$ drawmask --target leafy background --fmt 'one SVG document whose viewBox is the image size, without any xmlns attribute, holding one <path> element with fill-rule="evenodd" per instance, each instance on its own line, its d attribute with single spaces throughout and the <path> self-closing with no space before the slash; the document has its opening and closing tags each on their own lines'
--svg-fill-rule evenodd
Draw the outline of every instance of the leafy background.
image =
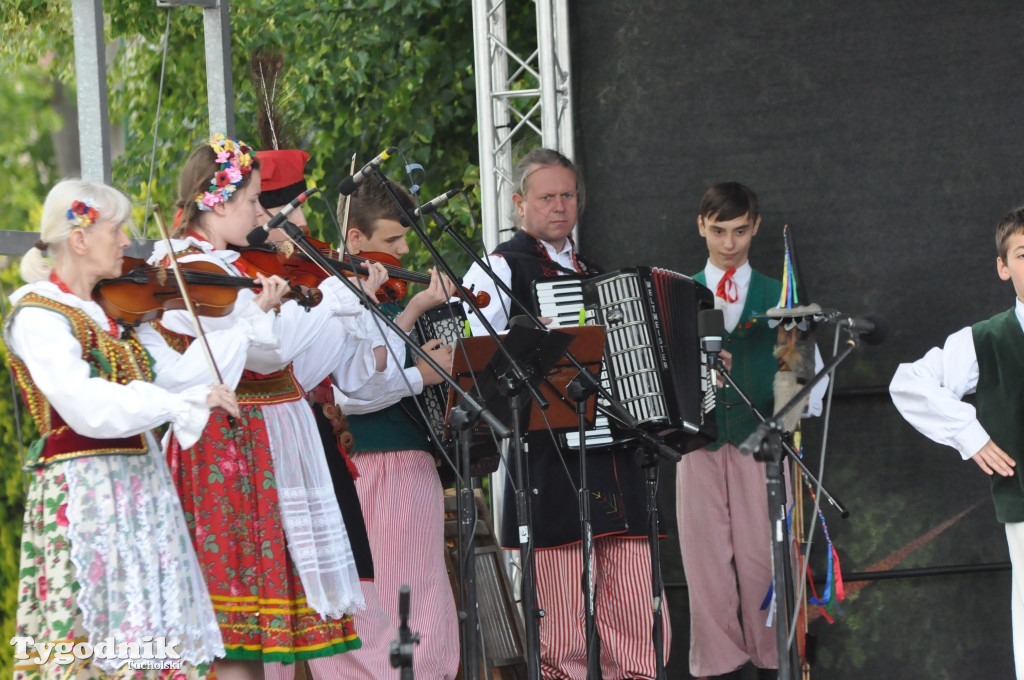
<svg viewBox="0 0 1024 680">
<path fill-rule="evenodd" d="M 991 0 L 968 4 L 945 0 L 705 3 L 694 0 L 609 0 L 599 3 L 571 2 L 577 150 L 589 187 L 584 247 L 609 269 L 643 263 L 694 272 L 706 256 L 692 224 L 700 194 L 712 182 L 738 178 L 759 190 L 765 221 L 754 252 L 755 267 L 777 276 L 781 269 L 781 224 L 795 225 L 810 292 L 844 310 L 878 309 L 894 320 L 892 338 L 881 348 L 864 347 L 839 369 L 838 387 L 884 387 L 898 362 L 913 360 L 949 332 L 1006 307 L 1009 290 L 992 276 L 991 227 L 1021 196 L 1020 134 L 1011 114 L 1024 99 L 1019 72 L 1024 20 L 1019 3 Z M 427 198 L 459 184 L 475 187 L 478 171 L 470 4 L 464 0 L 350 0 L 339 3 L 239 0 L 230 5 L 237 135 L 255 145 L 255 95 L 246 78 L 247 55 L 260 46 L 283 50 L 299 144 L 313 153 L 308 175 L 331 198 L 355 151 L 363 161 L 392 144 L 428 171 L 419 181 Z M 990 506 L 986 480 L 948 450 L 926 441 L 898 417 L 884 391 L 837 401 L 825 483 L 852 511 L 848 521 L 824 511 L 846 572 L 1004 563 L 1005 543 Z M 962 678 L 1011 676 L 1007 570 L 851 583 L 844 616 L 831 626 L 818 617 L 810 626 L 820 641 L 814 677 Z M 173 8 L 155 162 L 151 158 L 166 9 L 126 0 L 106 1 L 110 113 L 115 132 L 114 182 L 143 206 L 147 196 L 166 207 L 174 202 L 177 169 L 208 132 L 201 10 Z M 51 0 L 0 0 L 0 164 L 0 194 L 6 198 L 2 229 L 35 230 L 40 201 L 55 180 L 78 172 L 71 3 Z M 0 640 L 12 632 L 23 483 L 8 374 L 0 387 Z M 673 527 L 674 468 L 662 465 L 660 504 L 670 538 L 661 545 L 674 637 L 669 677 L 687 677 L 686 591 Z M 508 3 L 510 40 L 516 48 L 533 38 L 533 2 Z M 479 247 L 476 206 L 456 198 L 445 213 Z M 822 436 L 820 422 L 806 423 L 809 466 L 815 470 Z M 330 237 L 329 206 L 314 202 L 310 217 L 317 235 Z M 466 264 L 445 237 L 435 240 L 458 270 Z M 10 673 L 10 646 L 0 643 L 0 675 Z M 0 271 L 3 294 L 17 284 L 16 271 Z M 384 169 L 403 181 L 402 161 L 393 158 Z M 423 249 L 413 247 L 412 269 L 427 264 Z M 814 573 L 823 574 L 820 551 Z"/>
<path fill-rule="evenodd" d="M 230 5 L 236 135 L 259 149 L 255 124 L 256 96 L 246 74 L 250 54 L 259 47 L 284 53 L 289 115 L 298 122 L 295 144 L 312 152 L 306 174 L 329 198 L 313 200 L 307 214 L 315 234 L 337 243 L 328 214 L 334 210 L 337 182 L 348 173 L 353 152 L 362 164 L 387 146 L 399 146 L 409 162 L 422 165 L 426 173 L 415 175 L 424 199 L 463 185 L 471 197 L 479 176 L 470 2 L 355 0 L 339 3 L 287 0 L 272 3 L 238 0 Z M 191 150 L 209 136 L 204 55 L 202 10 L 190 6 L 168 9 L 129 0 L 106 0 L 104 5 L 110 115 L 114 145 L 113 184 L 126 192 L 137 205 L 136 223 L 142 225 L 146 198 L 166 207 L 175 204 L 178 171 Z M 42 197 L 56 180 L 79 173 L 71 3 L 49 0 L 1 0 L 0 5 L 0 69 L 6 76 L 0 79 L 0 193 L 7 200 L 0 229 L 36 231 Z M 14 630 L 18 554 L 24 487 L 8 372 L 3 372 L 0 388 L 0 439 L 5 453 L 0 462 L 0 639 L 9 640 Z M 459 196 L 446 205 L 445 216 L 478 250 L 482 248 L 477 206 Z M 534 40 L 531 2 L 508 8 L 510 41 Z M 452 241 L 431 229 L 427 231 L 457 272 L 469 265 Z M 2 259 L 3 298 L 19 284 L 14 261 Z M 156 117 L 164 35 L 169 12 L 171 20 L 159 121 Z M 424 272 L 428 261 L 425 249 L 414 247 L 406 267 Z M 401 158 L 394 158 L 382 169 L 408 187 Z M 0 676 L 11 676 L 11 647 L 0 643 Z M 26 429 L 21 438 L 29 442 L 33 433 Z M 150 156 L 158 128 L 155 156 Z"/>
</svg>

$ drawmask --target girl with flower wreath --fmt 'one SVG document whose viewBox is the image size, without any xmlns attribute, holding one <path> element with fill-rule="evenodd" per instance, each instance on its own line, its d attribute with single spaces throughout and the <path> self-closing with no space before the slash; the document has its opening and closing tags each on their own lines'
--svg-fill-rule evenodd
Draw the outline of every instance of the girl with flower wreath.
<svg viewBox="0 0 1024 680">
<path fill-rule="evenodd" d="M 368 313 L 342 282 L 328 278 L 321 286 L 324 301 L 307 311 L 290 301 L 280 305 L 273 324 L 280 343 L 274 351 L 250 350 L 237 391 L 241 414 L 233 425 L 224 418 L 213 418 L 195 447 L 171 445 L 166 455 L 185 510 L 224 639 L 226 659 L 216 662 L 220 680 L 264 677 L 262 663 L 271 663 L 272 674 L 290 678 L 296 661 L 307 660 L 315 677 L 336 678 L 331 657 L 361 645 L 352 624 L 352 612 L 363 605 L 355 564 L 330 478 L 314 415 L 294 375 L 292 361 L 322 359 L 324 373 L 343 365 L 344 380 L 354 389 L 381 368 L 382 352 L 375 353 L 360 315 Z M 243 142 L 219 135 L 193 152 L 179 176 L 179 226 L 171 245 L 180 262 L 211 261 L 233 276 L 246 276 L 249 266 L 231 246 L 242 247 L 258 221 L 259 157 Z M 191 322 L 176 312 L 168 312 L 159 322 L 166 337 L 186 345 L 192 334 Z M 388 275 L 378 265 L 363 286 L 374 292 Z M 150 262 L 166 262 L 166 249 L 158 243 Z M 205 328 L 217 328 L 231 319 L 203 318 Z"/>
<path fill-rule="evenodd" d="M 40 241 L 22 258 L 21 275 L 28 283 L 11 296 L 14 307 L 4 330 L 13 375 L 42 436 L 29 450 L 25 466 L 29 476 L 22 541 L 15 653 L 15 678 L 202 677 L 214 657 L 225 654 L 221 637 L 178 498 L 152 429 L 170 422 L 174 441 L 187 448 L 198 439 L 211 413 L 239 415 L 233 392 L 223 384 L 210 386 L 206 360 L 196 350 L 180 355 L 156 334 L 127 327 L 109 317 L 91 295 L 98 280 L 120 276 L 132 205 L 123 194 L 103 184 L 67 179 L 52 187 L 41 210 Z M 208 336 L 212 352 L 228 383 L 240 376 L 249 345 L 274 342 L 263 311 L 250 304 L 234 326 Z M 147 671 L 125 667 L 128 660 L 97 652 L 102 642 L 143 644 L 161 640 L 181 658 L 181 670 Z M 285 286 L 268 284 L 257 302 L 269 309 L 279 302 Z M 80 651 L 57 659 L 53 646 Z"/>
</svg>

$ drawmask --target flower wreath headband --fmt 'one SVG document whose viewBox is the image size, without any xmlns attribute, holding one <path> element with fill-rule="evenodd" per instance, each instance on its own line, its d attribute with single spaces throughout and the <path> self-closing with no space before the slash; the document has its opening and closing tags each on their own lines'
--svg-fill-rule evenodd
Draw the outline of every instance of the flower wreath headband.
<svg viewBox="0 0 1024 680">
<path fill-rule="evenodd" d="M 100 213 L 95 199 L 89 197 L 78 200 L 74 200 L 69 208 L 66 212 L 66 219 L 73 229 L 78 228 L 86 228 L 98 221 Z M 47 252 L 49 244 L 40 239 L 33 244 L 39 251 Z"/>
<path fill-rule="evenodd" d="M 210 188 L 195 198 L 200 211 L 210 211 L 216 204 L 228 201 L 243 180 L 252 170 L 252 162 L 255 152 L 241 140 L 227 138 L 222 134 L 217 134 L 208 144 L 216 153 L 216 162 L 220 164 L 220 168 L 211 180 Z"/>
</svg>

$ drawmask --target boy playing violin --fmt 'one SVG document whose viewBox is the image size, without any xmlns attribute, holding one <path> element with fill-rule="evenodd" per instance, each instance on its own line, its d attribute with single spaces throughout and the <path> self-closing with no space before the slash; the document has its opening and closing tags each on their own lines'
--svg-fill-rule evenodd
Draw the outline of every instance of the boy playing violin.
<svg viewBox="0 0 1024 680">
<path fill-rule="evenodd" d="M 355 484 L 366 523 L 374 565 L 376 590 L 391 620 L 392 630 L 400 624 L 398 613 L 398 590 L 404 584 L 410 585 L 412 602 L 409 626 L 420 633 L 420 643 L 415 650 L 414 668 L 421 677 L 452 679 L 457 674 L 459 662 L 459 634 L 455 606 L 444 559 L 444 522 L 443 491 L 425 426 L 419 419 L 411 397 L 443 379 L 423 361 L 413 368 L 406 365 L 405 340 L 388 331 L 388 368 L 370 379 L 378 388 L 370 399 L 344 399 L 342 405 L 355 438 L 353 458 L 360 472 Z M 399 207 L 379 181 L 364 181 L 349 198 L 346 244 L 352 256 L 379 251 L 399 260 L 408 253 L 406 214 L 416 207 L 410 193 L 392 181 L 390 187 L 403 203 Z M 404 308 L 391 301 L 379 306 L 407 333 L 422 313 L 449 300 L 452 283 L 432 269 L 428 287 L 412 297 Z M 422 346 L 439 365 L 451 371 L 452 348 L 435 339 Z M 369 644 L 362 649 L 339 658 L 346 667 L 364 666 L 374 651 Z M 355 613 L 356 628 L 363 634 L 365 611 Z M 339 206 L 339 221 L 344 222 L 344 201 Z M 387 669 L 387 648 L 385 644 L 383 666 Z"/>
</svg>

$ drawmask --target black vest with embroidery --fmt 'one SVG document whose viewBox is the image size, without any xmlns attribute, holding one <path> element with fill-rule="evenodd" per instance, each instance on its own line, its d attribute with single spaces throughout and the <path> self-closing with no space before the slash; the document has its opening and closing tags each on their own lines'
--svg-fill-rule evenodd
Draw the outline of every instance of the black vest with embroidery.
<svg viewBox="0 0 1024 680">
<path fill-rule="evenodd" d="M 532 290 L 532 283 L 537 280 L 557 277 L 563 274 L 559 265 L 551 260 L 542 242 L 520 229 L 511 239 L 498 245 L 492 254 L 504 256 L 511 270 L 511 278 L 509 286 L 516 300 L 528 307 L 531 313 L 537 315 L 538 311 Z M 601 273 L 600 268 L 588 262 L 577 253 L 574 253 L 574 259 L 584 275 L 595 275 Z M 513 305 L 509 316 L 514 316 L 521 311 Z"/>
</svg>

